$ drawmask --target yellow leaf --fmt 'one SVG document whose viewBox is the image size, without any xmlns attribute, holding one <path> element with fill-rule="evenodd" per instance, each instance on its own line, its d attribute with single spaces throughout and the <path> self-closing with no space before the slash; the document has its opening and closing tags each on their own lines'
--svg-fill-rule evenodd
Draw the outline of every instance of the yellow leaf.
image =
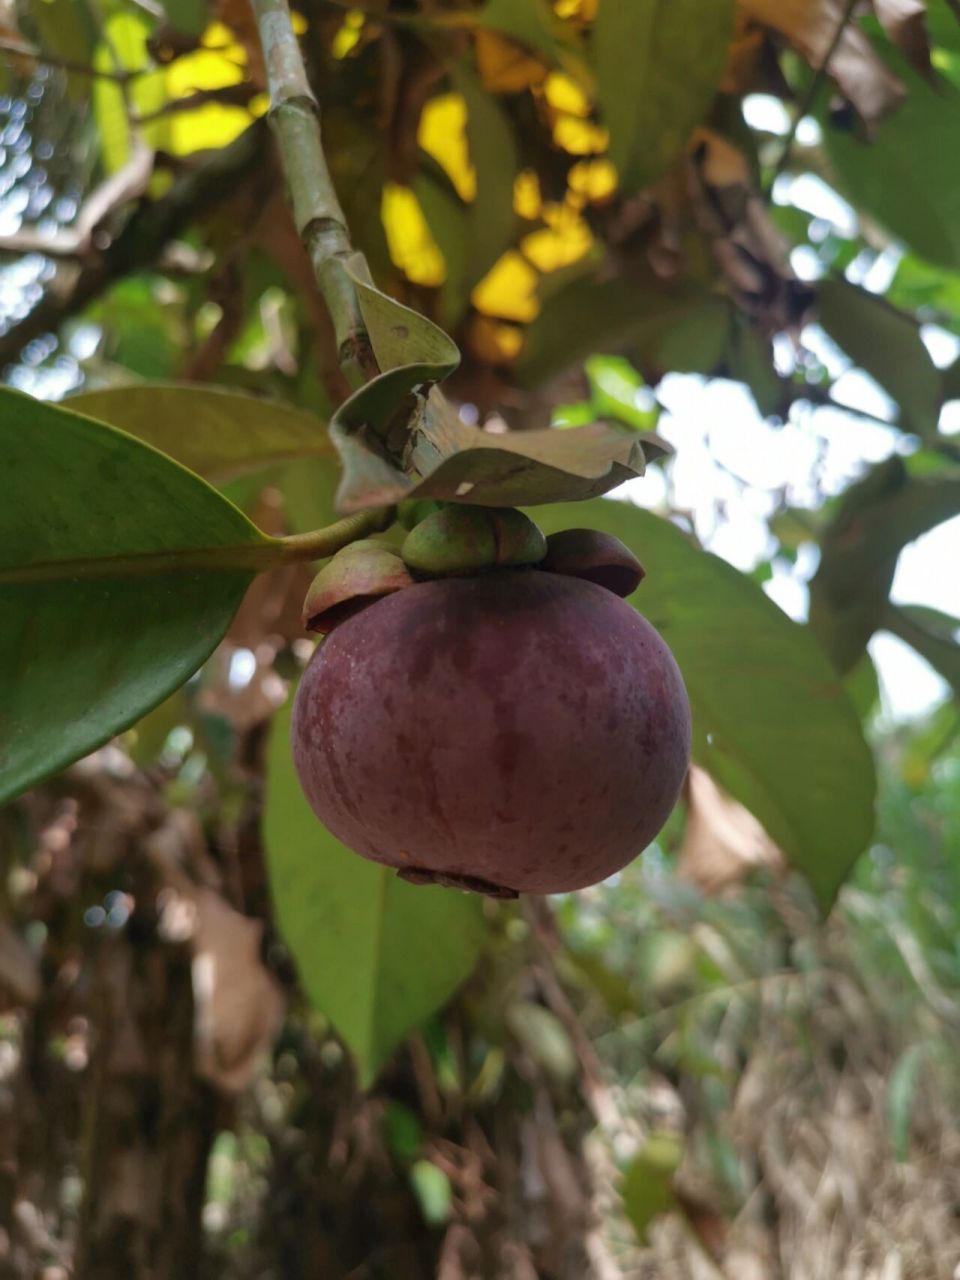
<svg viewBox="0 0 960 1280">
<path fill-rule="evenodd" d="M 119 70 L 134 72 L 145 71 L 152 65 L 146 42 L 151 28 L 141 14 L 119 13 L 108 18 L 104 26 L 104 37 L 94 53 L 93 62 L 97 71 L 114 72 Z M 94 82 L 92 94 L 95 119 L 99 130 L 102 162 L 107 173 L 115 172 L 128 161 L 131 151 L 131 131 L 123 94 L 119 85 L 105 78 L 99 78 Z M 138 115 L 147 116 L 161 109 L 167 100 L 163 71 L 158 71 L 136 76 L 129 85 L 129 105 Z M 144 139 L 152 147 L 167 145 L 166 121 L 157 121 L 143 130 Z"/>
<path fill-rule="evenodd" d="M 597 0 L 554 0 L 554 9 L 558 17 L 565 19 L 575 18 L 584 21 L 589 21 L 595 18 L 597 9 Z"/>
<path fill-rule="evenodd" d="M 539 303 L 536 296 L 538 273 L 517 250 L 508 250 L 494 265 L 487 274 L 474 288 L 471 294 L 471 302 L 478 311 L 504 319 L 523 323 L 533 320 L 539 312 Z"/>
<path fill-rule="evenodd" d="M 449 92 L 430 99 L 422 111 L 418 133 L 420 147 L 434 158 L 447 174 L 460 197 L 468 203 L 476 197 L 476 172 L 470 159 L 466 133 L 467 109 L 463 96 Z"/>
<path fill-rule="evenodd" d="M 518 92 L 543 82 L 548 73 L 544 64 L 521 46 L 493 31 L 481 28 L 475 33 L 475 53 L 478 73 L 485 87 L 492 92 Z"/>
<path fill-rule="evenodd" d="M 534 170 L 525 169 L 518 174 L 514 182 L 513 195 L 513 207 L 518 216 L 531 221 L 539 217 L 542 205 L 539 181 L 539 177 Z"/>
<path fill-rule="evenodd" d="M 431 233 L 417 198 L 410 188 L 387 182 L 382 191 L 381 215 L 391 259 L 413 283 L 431 287 L 440 285 L 445 279 L 446 269 L 443 257 Z"/>
<path fill-rule="evenodd" d="M 345 58 L 355 47 L 359 43 L 365 19 L 364 13 L 359 10 L 349 10 L 345 15 L 341 25 L 335 34 L 331 46 L 331 52 L 337 60 Z"/>
<path fill-rule="evenodd" d="M 203 34 L 200 48 L 173 61 L 165 71 L 165 87 L 169 101 L 175 101 L 199 92 L 229 87 L 243 82 L 246 75 L 246 51 L 223 23 L 212 23 Z M 232 141 L 250 125 L 253 114 L 245 107 L 210 103 L 192 110 L 172 113 L 169 119 L 168 149 L 175 155 L 185 155 L 202 150 L 219 149 Z"/>
<path fill-rule="evenodd" d="M 588 155 L 602 153 L 607 150 L 609 139 L 608 130 L 571 115 L 559 115 L 553 123 L 553 139 L 556 144 L 569 153 L 575 155 Z"/>
<path fill-rule="evenodd" d="M 576 210 L 565 204 L 552 204 L 544 207 L 543 215 L 548 227 L 528 234 L 521 242 L 521 248 L 526 258 L 542 272 L 550 272 L 577 262 L 587 254 L 594 243 L 592 234 L 589 227 Z"/>
<path fill-rule="evenodd" d="M 568 174 L 568 185 L 571 192 L 587 201 L 599 203 L 609 198 L 616 190 L 618 183 L 618 176 L 615 166 L 606 158 L 579 161 L 573 165 Z"/>
<path fill-rule="evenodd" d="M 583 118 L 589 117 L 591 110 L 591 103 L 581 87 L 569 76 L 561 72 L 554 71 L 547 76 L 544 86 L 544 94 L 549 104 L 558 112 Z"/>
<path fill-rule="evenodd" d="M 485 316 L 474 316 L 469 327 L 468 340 L 470 348 L 477 357 L 491 364 L 508 364 L 516 358 L 523 346 L 523 335 L 521 330 L 513 325 L 502 323 Z"/>
</svg>

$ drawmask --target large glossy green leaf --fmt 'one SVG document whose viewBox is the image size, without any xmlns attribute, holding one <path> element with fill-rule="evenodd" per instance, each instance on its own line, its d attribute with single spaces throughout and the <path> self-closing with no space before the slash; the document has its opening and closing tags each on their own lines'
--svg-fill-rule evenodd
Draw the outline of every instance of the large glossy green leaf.
<svg viewBox="0 0 960 1280">
<path fill-rule="evenodd" d="M 943 394 L 942 377 L 921 338 L 917 321 L 876 295 L 842 280 L 824 280 L 818 287 L 818 316 L 823 327 L 856 364 L 872 376 L 899 403 L 902 426 L 928 438 L 936 433 Z"/>
<path fill-rule="evenodd" d="M 877 124 L 868 141 L 832 122 L 824 121 L 824 145 L 838 189 L 856 206 L 883 224 L 917 254 L 951 270 L 960 269 L 960 173 L 953 158 L 960 154 L 960 90 L 943 77 L 923 78 L 891 46 L 878 44 L 877 49 L 908 89 L 904 102 Z"/>
<path fill-rule="evenodd" d="M 828 906 L 872 832 L 875 783 L 872 757 L 863 737 L 859 717 L 834 670 L 808 630 L 794 623 L 766 597 L 757 584 L 720 559 L 699 549 L 672 523 L 622 501 L 596 500 L 575 509 L 541 508 L 532 513 L 548 533 L 575 523 L 614 534 L 632 548 L 648 573 L 632 600 L 669 643 L 684 676 L 693 709 L 694 757 L 717 781 L 754 813 L 792 862 L 806 874 L 822 905 Z"/>
<path fill-rule="evenodd" d="M 66 400 L 66 407 L 115 426 L 161 450 L 214 483 L 223 484 L 244 473 L 263 469 L 276 463 L 307 457 L 335 458 L 323 419 L 282 403 L 216 387 L 169 383 L 140 383 L 80 393 Z"/>
<path fill-rule="evenodd" d="M 406 1034 L 420 1025 L 449 999 L 473 968 L 484 933 L 481 899 L 440 888 L 413 886 L 398 879 L 393 870 L 360 858 L 345 848 L 320 824 L 301 793 L 292 764 L 290 741 L 290 704 L 275 716 L 268 747 L 265 828 L 269 874 L 278 924 L 297 962 L 303 987 L 316 1006 L 328 1017 L 353 1054 L 364 1086 L 370 1083 L 383 1062 Z"/>
<path fill-rule="evenodd" d="M 610 132 L 609 154 L 618 171 L 622 190 L 633 191 L 659 178 L 680 155 L 695 127 L 705 118 L 721 78 L 733 29 L 734 2 L 727 0 L 600 0 L 593 36 L 593 58 L 602 117 Z"/>
<path fill-rule="evenodd" d="M 152 708 L 196 671 L 223 635 L 253 574 L 273 560 L 277 547 L 201 479 L 157 451 L 108 426 L 6 389 L 0 393 L 0 802 L 92 750 Z"/>
</svg>

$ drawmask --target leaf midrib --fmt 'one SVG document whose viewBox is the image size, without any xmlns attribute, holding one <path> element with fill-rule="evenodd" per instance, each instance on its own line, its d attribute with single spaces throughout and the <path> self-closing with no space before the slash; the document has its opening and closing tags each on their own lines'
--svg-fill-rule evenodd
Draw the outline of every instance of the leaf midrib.
<svg viewBox="0 0 960 1280">
<path fill-rule="evenodd" d="M 258 542 L 206 547 L 196 547 L 40 561 L 25 565 L 0 566 L 0 586 L 33 584 L 66 580 L 138 577 L 164 574 L 174 571 L 209 570 L 244 570 L 259 572 L 278 562 L 283 557 L 282 542 L 278 539 L 264 539 Z"/>
</svg>

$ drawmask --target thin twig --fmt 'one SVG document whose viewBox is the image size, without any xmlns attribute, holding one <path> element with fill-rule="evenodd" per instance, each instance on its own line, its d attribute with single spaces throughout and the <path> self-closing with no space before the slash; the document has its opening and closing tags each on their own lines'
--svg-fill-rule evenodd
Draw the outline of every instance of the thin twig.
<svg viewBox="0 0 960 1280">
<path fill-rule="evenodd" d="M 84 201 L 74 223 L 51 233 L 42 233 L 30 228 L 0 238 L 0 252 L 23 253 L 37 252 L 51 257 L 82 257 L 92 248 L 96 230 L 108 215 L 130 201 L 143 195 L 153 171 L 153 150 L 137 137 L 130 157 L 123 167 L 95 188 Z"/>
<path fill-rule="evenodd" d="M 322 146 L 319 106 L 309 84 L 286 0 L 253 0 L 269 83 L 271 106 L 268 118 L 276 136 L 287 177 L 296 226 L 311 259 L 315 275 L 333 321 L 340 364 L 349 383 L 357 388 L 378 372 L 349 265 L 363 267 L 350 242 L 346 221 L 334 188 Z"/>
<path fill-rule="evenodd" d="M 838 48 L 844 33 L 851 20 L 858 0 L 847 0 L 844 11 L 839 21 L 830 43 L 805 92 L 798 104 L 780 155 L 765 193 L 768 202 L 772 197 L 774 185 L 785 169 L 790 159 L 800 122 L 807 116 L 823 81 L 828 72 L 831 61 Z"/>
</svg>

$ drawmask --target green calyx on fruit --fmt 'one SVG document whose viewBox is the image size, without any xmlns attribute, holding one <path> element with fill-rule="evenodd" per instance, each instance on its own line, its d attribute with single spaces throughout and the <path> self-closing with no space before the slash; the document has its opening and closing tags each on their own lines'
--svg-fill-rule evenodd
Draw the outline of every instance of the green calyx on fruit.
<svg viewBox="0 0 960 1280">
<path fill-rule="evenodd" d="M 588 529 L 569 529 L 551 535 L 547 540 L 547 554 L 540 566 L 545 570 L 591 581 L 622 597 L 632 594 L 646 573 L 636 556 L 618 539 L 611 535 Z"/>
<path fill-rule="evenodd" d="M 332 557 L 312 582 L 303 606 L 304 628 L 325 635 L 348 618 L 382 598 L 415 585 L 417 581 L 482 575 L 494 570 L 539 569 L 553 574 L 588 580 L 620 596 L 630 595 L 645 574 L 641 565 L 625 545 L 610 535 L 583 529 L 568 530 L 546 538 L 530 518 L 516 509 L 450 505 L 426 512 L 407 535 L 399 551 L 381 541 L 366 539 L 351 543 Z"/>
<path fill-rule="evenodd" d="M 371 540 L 362 540 L 349 545 L 334 555 L 314 579 L 308 591 L 303 608 L 303 622 L 306 629 L 325 635 L 346 618 L 380 598 L 413 585 L 413 580 L 398 553 L 389 547 Z"/>
<path fill-rule="evenodd" d="M 491 508 L 476 506 L 449 505 L 428 515 L 411 530 L 402 544 L 401 555 L 408 568 L 420 577 L 465 576 L 497 568 L 515 568 L 540 564 L 547 552 L 547 543 L 543 534 L 530 518 L 513 508 Z"/>
</svg>

